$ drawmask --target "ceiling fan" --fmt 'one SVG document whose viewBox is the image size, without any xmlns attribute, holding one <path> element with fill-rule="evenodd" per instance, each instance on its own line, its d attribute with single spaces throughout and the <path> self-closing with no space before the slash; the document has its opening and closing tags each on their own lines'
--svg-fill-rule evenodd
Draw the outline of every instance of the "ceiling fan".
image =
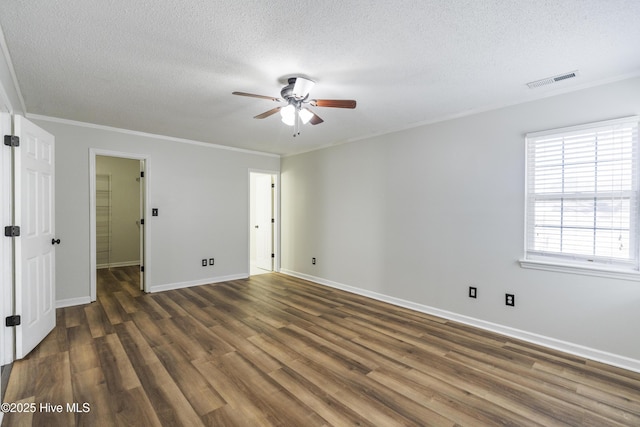
<svg viewBox="0 0 640 427">
<path fill-rule="evenodd" d="M 286 103 L 286 106 L 279 106 L 265 112 L 254 117 L 256 119 L 264 119 L 280 111 L 283 123 L 294 127 L 294 137 L 300 134 L 300 124 L 310 123 L 313 125 L 321 124 L 323 120 L 306 106 L 355 109 L 356 105 L 356 100 L 350 100 L 309 99 L 309 93 L 315 83 L 308 79 L 301 77 L 289 77 L 288 84 L 281 89 L 281 98 L 277 98 L 273 97 L 242 92 L 231 92 L 235 95 L 265 99 L 277 102 Z"/>
</svg>

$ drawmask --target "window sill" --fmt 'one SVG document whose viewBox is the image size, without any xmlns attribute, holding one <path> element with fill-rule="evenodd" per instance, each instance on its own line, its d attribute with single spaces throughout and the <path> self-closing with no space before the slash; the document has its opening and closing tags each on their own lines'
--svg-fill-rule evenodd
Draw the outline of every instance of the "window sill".
<svg viewBox="0 0 640 427">
<path fill-rule="evenodd" d="M 549 271 L 584 275 L 609 278 L 634 281 L 640 281 L 640 272 L 636 270 L 610 268 L 604 267 L 593 267 L 575 264 L 551 262 L 544 260 L 539 260 L 521 259 L 519 262 L 521 267 L 524 268 Z"/>
</svg>

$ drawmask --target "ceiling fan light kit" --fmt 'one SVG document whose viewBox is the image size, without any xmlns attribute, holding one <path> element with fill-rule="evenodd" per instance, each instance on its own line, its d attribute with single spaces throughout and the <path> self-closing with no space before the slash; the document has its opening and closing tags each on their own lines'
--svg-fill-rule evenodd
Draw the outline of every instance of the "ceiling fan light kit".
<svg viewBox="0 0 640 427">
<path fill-rule="evenodd" d="M 263 119 L 276 113 L 280 112 L 282 122 L 290 126 L 294 126 L 294 137 L 300 134 L 300 125 L 310 123 L 313 125 L 321 124 L 323 120 L 306 106 L 340 108 L 354 109 L 356 106 L 356 100 L 336 100 L 314 99 L 309 100 L 309 93 L 316 83 L 311 80 L 301 77 L 290 77 L 287 85 L 282 88 L 281 93 L 282 98 L 277 98 L 243 92 L 234 92 L 231 94 L 269 100 L 276 102 L 285 102 L 288 104 L 284 107 L 277 107 L 267 111 L 254 117 L 256 119 Z"/>
<path fill-rule="evenodd" d="M 296 115 L 296 111 L 295 107 L 291 104 L 290 104 L 285 107 L 280 109 L 280 113 L 282 118 L 282 122 L 290 126 L 294 126 L 295 122 Z"/>
<path fill-rule="evenodd" d="M 303 108 L 299 110 L 299 117 L 303 124 L 307 124 L 310 121 L 314 114 L 307 108 Z"/>
</svg>

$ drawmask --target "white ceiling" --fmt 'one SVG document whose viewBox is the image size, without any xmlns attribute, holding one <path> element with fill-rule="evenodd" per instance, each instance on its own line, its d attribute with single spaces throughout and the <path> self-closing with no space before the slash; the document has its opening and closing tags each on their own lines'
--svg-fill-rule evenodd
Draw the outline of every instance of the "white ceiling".
<svg viewBox="0 0 640 427">
<path fill-rule="evenodd" d="M 566 0 L 562 1 L 512 0 L 417 0 L 371 1 L 367 0 L 265 1 L 231 0 L 1 0 L 0 22 L 27 113 L 280 154 L 291 154 L 492 108 L 503 106 L 640 74 L 640 0 Z M 251 117 L 277 106 L 271 101 L 230 95 L 235 90 L 277 97 L 288 76 L 303 75 L 317 81 L 310 98 L 357 99 L 357 109 L 314 108 L 326 122 L 316 126 L 306 125 L 298 138 L 275 115 L 259 121 Z M 532 90 L 525 83 L 579 69 L 580 77 Z"/>
</svg>

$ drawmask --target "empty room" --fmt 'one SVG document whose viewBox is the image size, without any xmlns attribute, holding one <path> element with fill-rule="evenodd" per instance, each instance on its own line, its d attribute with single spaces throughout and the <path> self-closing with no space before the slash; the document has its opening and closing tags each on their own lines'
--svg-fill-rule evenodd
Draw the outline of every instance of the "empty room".
<svg viewBox="0 0 640 427">
<path fill-rule="evenodd" d="M 0 2 L 0 215 L 4 232 L 0 246 L 0 350 L 1 426 L 640 426 L 640 146 L 637 127 L 640 122 L 640 2 L 620 0 L 514 1 L 230 1 L 4 1 Z"/>
</svg>

